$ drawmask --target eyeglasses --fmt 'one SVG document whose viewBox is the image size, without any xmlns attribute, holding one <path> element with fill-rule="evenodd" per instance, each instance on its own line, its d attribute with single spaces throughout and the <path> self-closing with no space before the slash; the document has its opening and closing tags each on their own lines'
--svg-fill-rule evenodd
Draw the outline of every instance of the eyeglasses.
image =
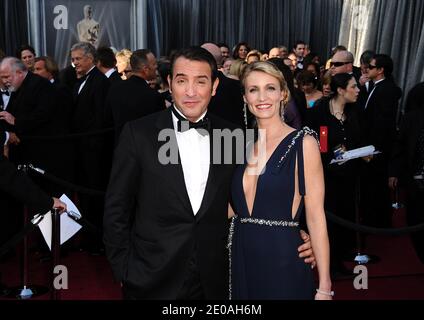
<svg viewBox="0 0 424 320">
<path fill-rule="evenodd" d="M 369 70 L 374 70 L 372 69 L 379 68 L 377 66 L 369 64 L 368 67 Z"/>
<path fill-rule="evenodd" d="M 353 62 L 331 62 L 330 65 L 332 67 L 340 67 L 344 65 L 346 65 L 351 63 Z"/>
</svg>

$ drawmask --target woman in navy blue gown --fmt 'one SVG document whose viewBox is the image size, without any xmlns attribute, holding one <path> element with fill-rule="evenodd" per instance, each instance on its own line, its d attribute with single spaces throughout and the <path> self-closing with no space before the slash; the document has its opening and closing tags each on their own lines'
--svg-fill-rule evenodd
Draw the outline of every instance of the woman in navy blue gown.
<svg viewBox="0 0 424 320">
<path fill-rule="evenodd" d="M 230 299 L 262 299 L 281 300 L 302 299 L 331 299 L 333 294 L 329 272 L 329 247 L 324 208 L 324 180 L 318 144 L 310 129 L 295 130 L 284 123 L 281 119 L 281 112 L 289 97 L 288 90 L 282 74 L 275 66 L 267 62 L 257 62 L 247 67 L 242 78 L 244 93 L 244 99 L 257 122 L 258 138 L 252 145 L 252 151 L 247 153 L 246 163 L 236 169 L 232 187 L 232 203 L 229 214 L 232 219 L 229 238 L 230 260 Z M 306 208 L 306 220 L 319 273 L 319 284 L 315 287 L 313 270 L 299 258 L 297 248 L 302 242 L 299 230 L 299 221 L 303 213 Z"/>
</svg>

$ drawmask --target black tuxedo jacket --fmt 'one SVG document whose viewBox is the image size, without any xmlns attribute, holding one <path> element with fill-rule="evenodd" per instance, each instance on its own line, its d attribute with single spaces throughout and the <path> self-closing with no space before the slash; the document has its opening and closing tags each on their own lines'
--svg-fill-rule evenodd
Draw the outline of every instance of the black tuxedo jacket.
<svg viewBox="0 0 424 320">
<path fill-rule="evenodd" d="M 127 80 L 117 84 L 111 88 L 106 101 L 106 118 L 109 126 L 115 126 L 115 134 L 116 142 L 118 138 L 123 126 L 128 122 L 165 109 L 165 104 L 163 99 L 158 92 L 150 88 L 145 80 L 137 76 L 133 75 Z"/>
<path fill-rule="evenodd" d="M 117 71 L 115 71 L 108 77 L 110 78 L 108 78 L 111 85 L 114 85 L 123 81 L 120 75 Z"/>
<path fill-rule="evenodd" d="M 228 295 L 228 252 L 226 248 L 228 232 L 228 223 L 227 214 L 230 188 L 234 164 L 212 164 L 213 139 L 211 137 L 211 164 L 204 198 L 198 213 L 194 216 L 186 188 L 181 164 L 161 164 L 158 159 L 158 155 L 169 142 L 158 141 L 158 134 L 166 132 L 176 144 L 171 111 L 169 109 L 129 123 L 124 127 L 115 153 L 112 171 L 106 197 L 104 220 L 104 241 L 108 258 L 116 278 L 127 286 L 137 290 L 141 299 L 176 299 L 185 279 L 189 260 L 195 254 L 206 299 L 226 299 Z M 235 128 L 231 124 L 210 114 L 213 129 Z"/>
<path fill-rule="evenodd" d="M 73 127 L 73 132 L 86 132 L 95 131 L 103 128 L 103 120 L 105 104 L 105 99 L 109 89 L 110 84 L 107 77 L 95 67 L 87 74 L 86 83 L 78 95 L 78 93 L 80 86 L 84 79 L 80 79 L 75 86 L 73 94 L 74 96 Z"/>
<path fill-rule="evenodd" d="M 383 152 L 382 157 L 388 160 L 391 153 L 393 144 L 396 134 L 396 118 L 398 107 L 398 102 L 402 94 L 401 90 L 393 81 L 386 79 L 377 84 L 374 91 L 369 99 L 367 107 L 362 114 L 361 134 L 365 145 L 374 145 L 376 149 Z"/>
<path fill-rule="evenodd" d="M 23 173 L 18 171 L 15 166 L 4 157 L 2 152 L 0 152 L 0 189 L 2 192 L 6 192 L 15 197 L 22 202 L 26 204 L 40 213 L 44 213 L 53 207 L 53 199 L 46 194 Z M 5 132 L 0 130 L 0 148 L 2 151 L 5 140 Z"/>
<path fill-rule="evenodd" d="M 9 131 L 16 132 L 21 139 L 21 143 L 17 146 L 10 146 L 10 159 L 17 164 L 25 163 L 29 162 L 55 175 L 60 175 L 68 169 L 64 162 L 58 161 L 55 155 L 65 148 L 64 144 L 70 141 L 31 139 L 35 136 L 54 136 L 67 134 L 69 131 L 69 109 L 71 105 L 70 96 L 61 95 L 58 89 L 47 80 L 39 76 L 29 72 L 18 90 L 12 93 L 7 110 L 16 117 L 15 126 L 4 126 Z"/>
<path fill-rule="evenodd" d="M 209 112 L 236 125 L 236 126 L 243 127 L 245 126 L 244 117 L 244 103 L 242 94 L 240 81 L 228 78 L 222 72 L 218 72 L 219 84 L 216 93 L 212 98 L 209 105 Z"/>
<path fill-rule="evenodd" d="M 405 114 L 402 120 L 399 132 L 393 150 L 391 159 L 389 165 L 389 177 L 396 177 L 405 179 L 406 181 L 410 181 L 415 173 L 416 168 L 414 168 L 416 160 L 417 143 L 421 132 L 424 128 L 424 109 L 416 109 Z"/>
</svg>

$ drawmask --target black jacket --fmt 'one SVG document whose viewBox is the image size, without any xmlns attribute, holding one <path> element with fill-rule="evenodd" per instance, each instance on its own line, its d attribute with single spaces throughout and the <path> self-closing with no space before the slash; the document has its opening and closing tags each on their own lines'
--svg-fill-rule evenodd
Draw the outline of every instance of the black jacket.
<svg viewBox="0 0 424 320">
<path fill-rule="evenodd" d="M 111 88 L 106 100 L 106 118 L 107 126 L 115 126 L 115 136 L 116 142 L 122 129 L 122 128 L 127 122 L 135 120 L 145 116 L 165 109 L 165 104 L 163 99 L 158 92 L 150 88 L 146 81 L 140 77 L 133 75 L 128 80 L 118 83 Z"/>
<path fill-rule="evenodd" d="M 195 254 L 200 274 L 200 278 L 206 299 L 226 299 L 228 294 L 228 252 L 226 248 L 228 232 L 228 223 L 227 214 L 230 188 L 234 164 L 212 164 L 213 139 L 211 137 L 211 164 L 203 201 L 198 213 L 194 216 L 186 188 L 181 164 L 161 164 L 158 159 L 159 150 L 167 143 L 158 141 L 158 134 L 168 128 L 171 140 L 176 142 L 171 113 L 169 109 L 129 123 L 124 127 L 115 153 L 112 172 L 106 196 L 104 220 L 104 241 L 107 255 L 115 277 L 129 287 L 138 289 L 140 299 L 176 299 L 185 279 L 189 259 Z M 235 128 L 231 124 L 210 114 L 212 129 Z"/>
<path fill-rule="evenodd" d="M 15 166 L 4 157 L 2 152 L 0 152 L 0 191 L 8 193 L 35 210 L 34 212 L 45 213 L 53 207 L 53 199 L 46 194 L 36 185 L 22 172 L 18 171 Z M 4 131 L 0 131 L 0 145 L 2 150 L 5 140 L 5 135 Z"/>
<path fill-rule="evenodd" d="M 424 128 L 424 109 L 415 109 L 404 115 L 397 138 L 394 145 L 392 155 L 389 164 L 389 176 L 392 177 L 402 178 L 407 181 L 411 179 L 416 172 L 415 171 L 417 144 L 419 136 Z"/>
<path fill-rule="evenodd" d="M 401 90 L 393 81 L 386 79 L 375 85 L 374 91 L 370 97 L 368 103 L 367 108 L 363 111 L 361 119 L 361 131 L 364 145 L 374 145 L 378 151 L 384 152 L 383 153 L 382 157 L 388 160 L 392 151 L 393 144 L 396 134 L 396 117 L 398 109 L 398 102 L 402 94 Z"/>
</svg>

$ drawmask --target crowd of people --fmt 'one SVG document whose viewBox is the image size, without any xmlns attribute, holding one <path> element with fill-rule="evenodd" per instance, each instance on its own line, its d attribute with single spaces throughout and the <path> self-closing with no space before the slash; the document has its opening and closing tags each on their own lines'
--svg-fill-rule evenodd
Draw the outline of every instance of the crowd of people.
<svg viewBox="0 0 424 320">
<path fill-rule="evenodd" d="M 83 42 L 75 43 L 70 50 L 71 65 L 60 71 L 53 58 L 46 56 L 37 57 L 33 48 L 23 45 L 14 57 L 0 56 L 0 131 L 4 148 L 0 169 L 9 172 L 8 181 L 0 185 L 31 184 L 15 173 L 13 165 L 29 163 L 75 185 L 107 192 L 105 197 L 91 195 L 39 177 L 32 178 L 43 191 L 39 190 L 41 204 L 11 189 L 0 194 L 0 208 L 9 212 L 0 230 L 0 245 L 17 232 L 20 208 L 15 198 L 36 210 L 54 207 L 67 209 L 57 198 L 66 192 L 76 201 L 83 215 L 104 234 L 84 237 L 83 248 L 92 254 L 106 253 L 116 279 L 122 284 L 125 299 L 332 299 L 331 277 L 353 273 L 345 268 L 343 262 L 355 248 L 354 233 L 325 220 L 325 209 L 349 221 L 357 221 L 355 208 L 360 207 L 360 223 L 376 227 L 391 227 L 391 190 L 404 186 L 408 195 L 408 220 L 412 225 L 423 221 L 421 196 L 424 192 L 424 104 L 422 83 L 408 94 L 405 115 L 397 132 L 397 118 L 402 92 L 392 76 L 395 66 L 389 55 L 366 51 L 360 58 L 361 67 L 354 67 L 354 56 L 344 46 L 336 46 L 326 63 L 301 40 L 290 50 L 285 46 L 277 46 L 266 52 L 254 49 L 244 42 L 237 44 L 232 51 L 227 44 L 206 43 L 201 46 L 174 51 L 167 57 L 158 58 L 148 49 L 115 51 Z M 234 162 L 236 146 L 230 147 L 231 163 L 224 161 L 225 152 L 216 154 L 214 134 L 216 130 L 240 131 L 254 131 L 254 140 L 243 140 L 248 147 L 242 163 Z M 382 153 L 331 165 L 331 160 L 340 160 L 346 151 L 370 145 Z M 168 142 L 171 155 L 176 149 L 177 163 L 162 164 L 161 150 Z M 418 255 L 424 263 L 422 231 L 412 236 Z M 160 139 L 163 129 L 173 132 L 166 141 Z M 311 266 L 317 266 L 317 286 Z"/>
</svg>

